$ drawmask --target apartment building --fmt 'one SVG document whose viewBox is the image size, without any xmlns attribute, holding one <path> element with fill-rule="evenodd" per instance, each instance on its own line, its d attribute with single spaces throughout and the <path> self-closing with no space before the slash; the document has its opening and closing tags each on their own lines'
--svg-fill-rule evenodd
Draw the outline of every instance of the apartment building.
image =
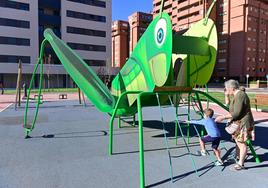
<svg viewBox="0 0 268 188">
<path fill-rule="evenodd" d="M 173 30 L 178 32 L 187 29 L 194 23 L 202 19 L 206 14 L 206 12 L 211 4 L 213 0 L 165 0 L 164 2 L 163 11 L 169 14 L 171 18 Z M 161 0 L 153 0 L 153 12 L 154 16 L 158 14 L 160 12 L 161 4 Z M 211 17 L 214 21 L 216 17 L 216 12 L 215 10 L 211 13 Z"/>
<path fill-rule="evenodd" d="M 234 78 L 241 81 L 245 81 L 247 73 L 250 80 L 261 79 L 265 79 L 268 72 L 268 55 L 267 51 L 268 47 L 268 39 L 267 35 L 268 23 L 268 2 L 264 0 L 218 0 L 216 6 L 211 16 L 212 19 L 216 21 L 219 39 L 219 46 L 217 60 L 214 72 L 213 74 L 214 80 L 224 80 L 230 78 Z M 179 31 L 187 29 L 195 22 L 203 18 L 212 1 L 208 0 L 181 0 L 177 1 L 171 0 L 167 0 L 164 4 L 164 11 L 168 13 L 171 17 L 174 31 Z M 161 0 L 154 0 L 153 3 L 154 7 L 153 10 L 154 14 L 158 13 L 161 5 Z"/>
<path fill-rule="evenodd" d="M 38 58 L 39 48 L 43 38 L 43 32 L 46 28 L 50 28 L 85 60 L 85 62 L 97 72 L 101 69 L 105 69 L 106 61 L 111 61 L 111 0 L 18 0 L 14 1 L 8 0 L 0 0 L 0 80 L 4 82 L 5 87 L 15 87 L 18 69 L 16 64 L 21 60 L 23 64 L 23 81 L 28 82 L 33 71 L 34 65 Z M 56 87 L 68 87 L 72 86 L 72 81 L 65 71 L 51 48 L 46 45 L 45 54 L 45 64 L 44 68 L 45 80 L 45 86 Z M 38 86 L 38 79 L 35 79 L 35 86 Z"/>
<path fill-rule="evenodd" d="M 114 21 L 112 24 L 112 67 L 117 67 L 122 68 L 124 65 L 126 61 L 129 56 L 129 24 L 127 21 L 123 21 L 119 20 L 118 21 Z"/>
<path fill-rule="evenodd" d="M 153 15 L 149 13 L 140 12 L 136 12 L 134 13 L 128 17 L 128 22 L 126 21 L 122 21 L 120 20 L 113 22 L 112 27 L 112 66 L 114 67 L 118 67 L 122 68 L 128 58 L 138 42 L 142 35 L 146 30 L 148 26 L 151 22 L 153 18 Z"/>
<path fill-rule="evenodd" d="M 146 30 L 148 26 L 151 22 L 153 19 L 153 15 L 149 13 L 137 12 L 134 13 L 128 17 L 128 19 L 130 27 L 130 36 L 129 49 L 130 55 L 131 53 L 135 47 L 138 41 L 142 35 Z"/>
<path fill-rule="evenodd" d="M 244 82 L 248 73 L 250 80 L 255 80 L 257 79 L 266 80 L 266 75 L 268 72 L 268 55 L 267 51 L 268 45 L 268 39 L 267 35 L 268 25 L 268 2 L 264 0 L 239 0 L 235 1 L 225 0 L 220 0 L 217 5 L 217 25 L 219 36 L 219 48 L 217 62 L 214 74 L 215 77 L 222 78 L 226 77 L 227 78 L 231 77 Z"/>
</svg>

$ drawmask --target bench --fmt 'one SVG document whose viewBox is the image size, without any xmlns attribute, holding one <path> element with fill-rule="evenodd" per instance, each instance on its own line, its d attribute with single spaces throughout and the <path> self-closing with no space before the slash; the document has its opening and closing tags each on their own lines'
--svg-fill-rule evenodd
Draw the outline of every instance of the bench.
<svg viewBox="0 0 268 188">
<path fill-rule="evenodd" d="M 59 94 L 59 99 L 67 99 L 67 94 Z"/>
<path fill-rule="evenodd" d="M 38 99 L 38 95 L 34 95 L 34 100 L 37 100 Z M 40 100 L 43 100 L 43 95 L 40 95 Z"/>
<path fill-rule="evenodd" d="M 268 95 L 266 94 L 256 94 L 254 99 L 251 99 L 251 105 L 254 105 L 256 109 L 256 111 L 258 110 L 258 106 L 268 106 Z"/>
</svg>

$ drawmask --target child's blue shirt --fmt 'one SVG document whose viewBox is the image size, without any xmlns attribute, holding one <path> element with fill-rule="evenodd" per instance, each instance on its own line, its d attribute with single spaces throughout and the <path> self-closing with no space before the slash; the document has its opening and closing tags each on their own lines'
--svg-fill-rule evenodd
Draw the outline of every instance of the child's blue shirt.
<svg viewBox="0 0 268 188">
<path fill-rule="evenodd" d="M 221 135 L 216 123 L 214 119 L 212 118 L 207 118 L 205 119 L 204 119 L 196 121 L 190 121 L 190 123 L 198 125 L 204 125 L 205 128 L 209 136 L 214 137 L 221 137 Z"/>
</svg>

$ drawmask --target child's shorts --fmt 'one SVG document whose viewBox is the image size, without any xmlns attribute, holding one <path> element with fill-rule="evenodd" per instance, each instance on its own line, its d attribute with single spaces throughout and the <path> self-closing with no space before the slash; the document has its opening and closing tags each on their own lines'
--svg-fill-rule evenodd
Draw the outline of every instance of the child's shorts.
<svg viewBox="0 0 268 188">
<path fill-rule="evenodd" d="M 217 149 L 220 143 L 221 138 L 219 137 L 212 137 L 208 135 L 205 136 L 200 139 L 205 143 L 210 142 L 212 142 L 212 147 L 213 149 Z"/>
</svg>

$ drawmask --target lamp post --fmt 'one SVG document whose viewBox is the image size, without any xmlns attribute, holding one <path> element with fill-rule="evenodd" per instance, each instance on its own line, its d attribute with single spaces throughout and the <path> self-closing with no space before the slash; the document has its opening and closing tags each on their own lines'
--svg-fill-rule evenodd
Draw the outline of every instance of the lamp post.
<svg viewBox="0 0 268 188">
<path fill-rule="evenodd" d="M 268 87 L 268 74 L 266 74 L 267 84 L 267 89 Z"/>
<path fill-rule="evenodd" d="M 249 74 L 246 74 L 246 86 L 248 89 L 249 85 L 248 81 L 249 75 Z"/>
</svg>

